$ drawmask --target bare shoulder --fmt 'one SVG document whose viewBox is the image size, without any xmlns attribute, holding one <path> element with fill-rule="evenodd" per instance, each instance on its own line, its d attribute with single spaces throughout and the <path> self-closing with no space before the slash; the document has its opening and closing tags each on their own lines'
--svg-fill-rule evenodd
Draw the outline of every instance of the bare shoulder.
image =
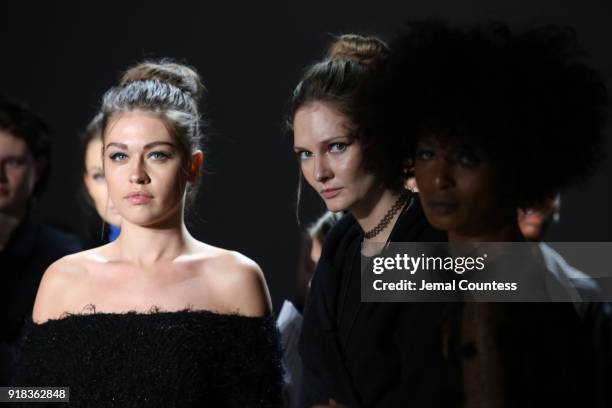
<svg viewBox="0 0 612 408">
<path fill-rule="evenodd" d="M 34 306 L 32 317 L 33 321 L 40 324 L 50 319 L 58 319 L 67 309 L 70 294 L 75 292 L 74 289 L 83 278 L 86 272 L 86 266 L 87 259 L 94 255 L 91 251 L 85 251 L 63 257 L 49 266 L 45 272 L 40 282 Z"/>
<path fill-rule="evenodd" d="M 208 287 L 212 289 L 215 296 L 218 311 L 222 313 L 229 313 L 250 316 L 263 316 L 271 313 L 271 306 L 270 297 L 264 275 L 260 267 L 254 261 L 238 252 L 215 248 L 205 262 L 201 263 L 200 275 L 204 278 Z"/>
</svg>

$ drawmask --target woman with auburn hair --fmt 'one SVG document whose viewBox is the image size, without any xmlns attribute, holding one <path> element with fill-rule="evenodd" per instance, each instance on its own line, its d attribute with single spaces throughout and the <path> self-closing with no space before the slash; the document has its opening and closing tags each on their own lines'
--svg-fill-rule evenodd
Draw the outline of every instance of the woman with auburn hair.
<svg viewBox="0 0 612 408">
<path fill-rule="evenodd" d="M 24 354 L 16 384 L 23 386 L 70 386 L 70 403 L 74 406 L 200 406 L 279 407 L 282 380 L 276 329 L 271 314 L 270 299 L 262 271 L 253 261 L 236 252 L 214 247 L 197 240 L 188 232 L 184 219 L 185 197 L 197 181 L 204 159 L 200 146 L 201 134 L 198 100 L 203 88 L 195 69 L 176 63 L 162 61 L 141 63 L 124 73 L 119 85 L 108 90 L 102 100 L 103 165 L 110 197 L 121 218 L 121 233 L 116 240 L 106 245 L 63 258 L 47 269 L 39 289 L 31 322 L 25 337 Z"/>
<path fill-rule="evenodd" d="M 372 65 L 387 57 L 389 53 L 387 46 L 377 38 L 354 35 L 343 35 L 331 46 L 327 58 L 307 68 L 292 97 L 291 125 L 293 132 L 294 149 L 298 157 L 301 174 L 308 184 L 319 193 L 329 211 L 348 212 L 327 235 L 305 306 L 300 346 L 303 369 L 300 406 L 397 407 L 419 405 L 427 401 L 430 406 L 440 406 L 448 396 L 436 391 L 446 388 L 445 364 L 437 328 L 445 309 L 443 304 L 361 303 L 360 268 L 362 243 L 397 241 L 439 241 L 445 239 L 444 234 L 434 230 L 426 221 L 417 196 L 404 189 L 406 162 L 396 145 L 403 143 L 399 136 L 364 133 L 356 124 L 357 109 L 355 102 L 359 89 L 367 79 Z M 421 321 L 425 322 L 416 333 L 411 327 Z M 427 378 L 428 386 L 422 387 L 419 378 Z"/>
</svg>

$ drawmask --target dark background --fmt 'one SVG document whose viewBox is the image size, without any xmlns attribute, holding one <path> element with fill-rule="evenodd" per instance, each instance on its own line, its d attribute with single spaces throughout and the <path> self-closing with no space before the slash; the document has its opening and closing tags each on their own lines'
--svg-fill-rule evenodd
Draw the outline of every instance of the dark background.
<svg viewBox="0 0 612 408">
<path fill-rule="evenodd" d="M 440 17 L 459 23 L 481 20 L 502 20 L 518 27 L 546 23 L 569 24 L 575 27 L 581 41 L 590 53 L 594 65 L 610 80 L 612 72 L 612 3 L 608 0 L 585 0 L 562 4 L 557 1 L 477 0 L 401 1 L 380 0 L 365 2 L 298 1 L 275 4 L 266 2 L 104 1 L 100 2 L 4 2 L 1 7 L 0 40 L 2 47 L 0 93 L 26 102 L 45 117 L 54 129 L 53 172 L 47 193 L 36 205 L 36 218 L 76 232 L 80 224 L 80 156 L 77 137 L 95 112 L 103 92 L 115 83 L 123 69 L 145 58 L 170 57 L 197 67 L 208 90 L 203 108 L 209 135 L 207 170 L 189 225 L 194 236 L 211 244 L 241 251 L 258 262 L 266 275 L 277 312 L 284 298 L 294 298 L 300 227 L 295 218 L 295 194 L 298 175 L 289 135 L 283 130 L 288 98 L 304 67 L 322 56 L 333 35 L 349 32 L 378 35 L 388 40 L 406 18 Z M 609 158 L 589 184 L 562 195 L 561 221 L 551 233 L 551 239 L 571 241 L 612 241 L 612 194 L 610 186 L 612 163 Z M 302 223 L 311 222 L 322 208 L 318 199 L 310 193 L 303 204 Z M 608 157 L 612 157 L 612 143 L 607 144 Z"/>
</svg>

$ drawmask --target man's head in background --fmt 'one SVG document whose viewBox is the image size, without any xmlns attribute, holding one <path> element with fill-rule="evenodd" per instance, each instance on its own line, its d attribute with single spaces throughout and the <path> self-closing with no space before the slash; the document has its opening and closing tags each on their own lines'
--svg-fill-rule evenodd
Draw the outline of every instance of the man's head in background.
<svg viewBox="0 0 612 408">
<path fill-rule="evenodd" d="M 30 109 L 19 103 L 0 98 L 0 213 L 21 217 L 25 214 L 32 197 L 40 194 L 44 188 L 49 172 L 50 146 L 49 129 L 42 119 Z"/>
</svg>

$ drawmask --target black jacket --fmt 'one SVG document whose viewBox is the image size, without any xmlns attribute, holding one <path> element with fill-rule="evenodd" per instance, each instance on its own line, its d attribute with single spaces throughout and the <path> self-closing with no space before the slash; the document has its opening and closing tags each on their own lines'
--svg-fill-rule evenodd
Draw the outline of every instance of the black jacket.
<svg viewBox="0 0 612 408">
<path fill-rule="evenodd" d="M 351 408 L 368 407 L 461 407 L 466 402 L 464 368 L 478 354 L 485 356 L 487 352 L 465 338 L 460 328 L 464 318 L 463 303 L 360 303 L 360 291 L 346 289 L 359 282 L 359 270 L 354 267 L 360 260 L 360 245 L 363 233 L 353 216 L 347 214 L 331 231 L 326 240 L 305 307 L 300 349 L 303 366 L 300 407 L 310 407 L 315 404 L 326 404 L 330 398 Z M 488 306 L 496 312 L 494 346 L 504 378 L 502 398 L 509 407 L 544 406 L 609 406 L 609 321 L 601 312 L 601 304 L 585 304 L 589 309 L 580 319 L 571 303 L 495 303 Z M 445 236 L 428 225 L 418 200 L 412 208 L 400 216 L 390 236 L 392 242 L 434 242 L 444 240 Z"/>
<path fill-rule="evenodd" d="M 5 386 L 9 383 L 18 350 L 18 343 L 25 320 L 31 318 L 34 302 L 40 281 L 46 269 L 54 262 L 64 256 L 81 250 L 81 246 L 76 237 L 45 225 L 32 223 L 26 218 L 13 233 L 5 248 L 0 253 L 0 318 L 0 386 Z"/>
<path fill-rule="evenodd" d="M 360 246 L 364 234 L 353 216 L 347 213 L 328 234 L 311 286 L 304 313 L 300 350 L 304 370 L 300 395 L 300 407 L 309 407 L 318 403 L 327 403 L 331 398 L 352 408 L 365 407 L 424 407 L 447 406 L 455 396 L 456 385 L 444 354 L 440 331 L 448 305 L 441 303 L 361 303 L 358 292 L 347 290 L 347 275 L 355 271 L 355 263 L 360 261 Z M 446 235 L 433 229 L 425 219 L 418 197 L 414 196 L 414 204 L 399 217 L 390 236 L 391 242 L 435 242 L 446 240 Z M 339 325 L 342 319 L 350 324 Z M 346 301 L 338 301 L 346 295 Z"/>
</svg>

